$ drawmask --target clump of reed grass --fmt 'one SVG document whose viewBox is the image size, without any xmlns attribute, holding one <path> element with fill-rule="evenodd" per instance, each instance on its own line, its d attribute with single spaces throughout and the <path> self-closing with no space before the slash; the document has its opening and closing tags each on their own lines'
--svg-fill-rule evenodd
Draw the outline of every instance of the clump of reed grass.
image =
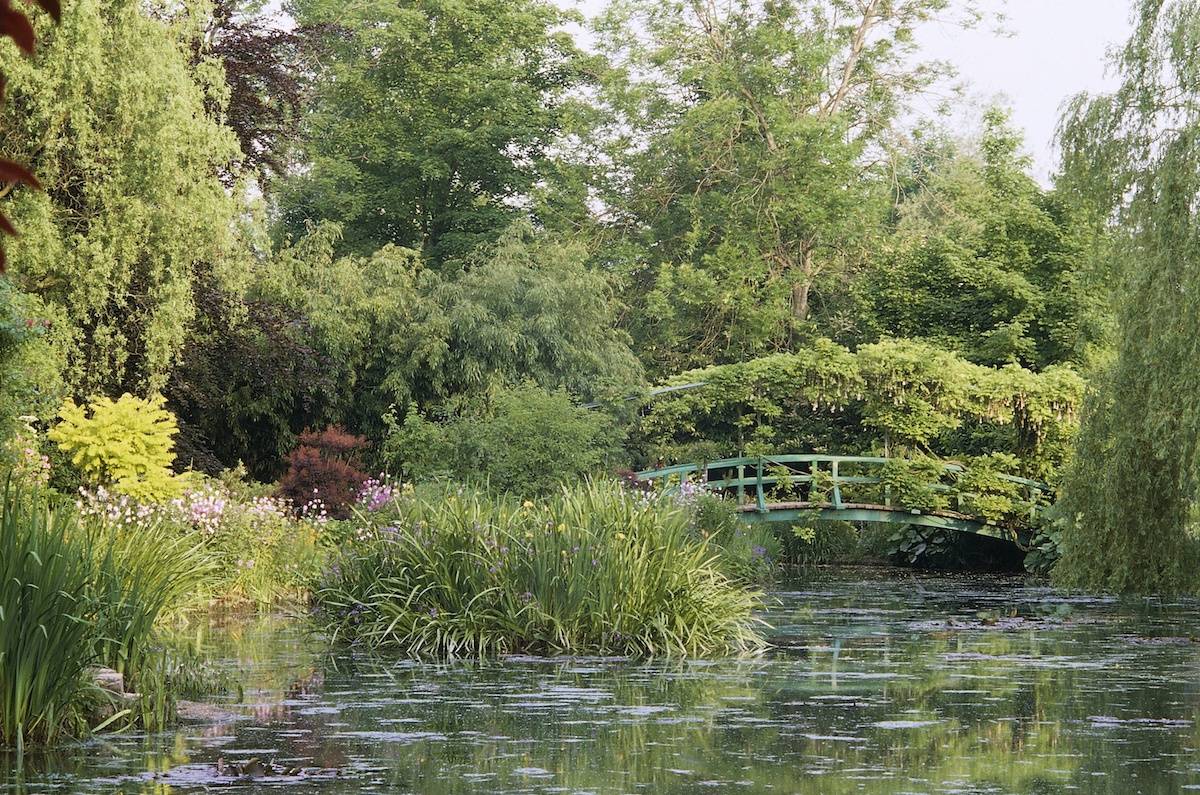
<svg viewBox="0 0 1200 795">
<path fill-rule="evenodd" d="M 88 675 L 95 665 L 115 668 L 134 684 L 153 682 L 162 665 L 155 643 L 155 626 L 159 618 L 186 600 L 209 569 L 198 550 L 160 527 L 139 528 L 137 533 L 101 524 L 82 526 L 69 506 L 51 506 L 38 497 L 6 488 L 0 506 L 0 745 L 23 750 L 26 744 L 50 744 L 62 736 L 86 732 L 96 707 L 105 696 Z M 142 720 L 147 709 L 130 710 L 117 703 L 105 725 Z M 148 725 L 165 723 L 171 700 L 165 696 L 157 698 L 162 707 Z"/>
<path fill-rule="evenodd" d="M 22 749 L 27 742 L 51 742 L 67 726 L 78 726 L 82 717 L 73 709 L 86 685 L 85 670 L 95 660 L 94 628 L 88 591 L 93 575 L 92 554 L 87 540 L 70 519 L 6 489 L 0 515 L 0 744 Z"/>
<path fill-rule="evenodd" d="M 764 645 L 754 613 L 762 594 L 725 574 L 713 549 L 692 528 L 690 511 L 670 498 L 631 493 L 616 483 L 588 482 L 566 487 L 555 497 L 536 503 L 447 486 L 399 496 L 385 509 L 359 518 L 360 524 L 314 595 L 331 635 L 377 648 L 390 647 L 418 657 L 484 656 L 519 652 L 689 656 L 752 652 Z"/>
<path fill-rule="evenodd" d="M 89 595 L 94 606 L 97 656 L 99 663 L 135 679 L 139 669 L 154 648 L 154 629 L 161 617 L 190 602 L 213 567 L 200 544 L 193 539 L 176 533 L 172 527 L 159 521 L 135 528 L 92 523 L 86 528 L 93 551 L 94 570 L 89 587 Z"/>
</svg>

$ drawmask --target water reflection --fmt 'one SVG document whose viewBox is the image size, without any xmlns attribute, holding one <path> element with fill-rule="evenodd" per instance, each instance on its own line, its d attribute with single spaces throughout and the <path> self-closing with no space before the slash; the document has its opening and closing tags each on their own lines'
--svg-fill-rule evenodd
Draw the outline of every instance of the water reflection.
<svg viewBox="0 0 1200 795">
<path fill-rule="evenodd" d="M 319 639 L 308 637 L 293 623 L 265 620 L 201 629 L 199 640 L 240 671 L 247 690 L 226 721 L 186 726 L 166 736 L 109 738 L 27 761 L 20 775 L 7 768 L 9 792 L 159 793 L 200 791 L 212 785 L 249 792 L 270 785 L 296 792 L 693 792 L 709 789 L 806 793 L 1172 793 L 1200 786 L 1197 726 L 1200 603 L 1071 599 L 1011 579 L 882 577 L 873 571 L 865 583 L 845 575 L 777 594 L 767 618 L 775 627 L 776 650 L 762 659 L 640 664 L 610 659 L 515 659 L 475 665 L 431 665 L 327 655 Z M 254 757 L 307 771 L 302 777 L 246 779 L 216 775 L 217 759 L 241 763 Z"/>
</svg>

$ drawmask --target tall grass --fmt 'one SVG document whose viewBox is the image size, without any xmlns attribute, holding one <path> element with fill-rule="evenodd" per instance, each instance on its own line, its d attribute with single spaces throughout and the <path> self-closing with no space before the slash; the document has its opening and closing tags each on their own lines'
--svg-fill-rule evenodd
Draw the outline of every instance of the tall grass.
<svg viewBox="0 0 1200 795">
<path fill-rule="evenodd" d="M 725 575 L 708 543 L 693 532 L 689 511 L 668 499 L 632 494 L 615 483 L 586 483 L 565 488 L 558 496 L 536 504 L 450 487 L 398 498 L 388 509 L 372 516 L 341 554 L 315 595 L 332 635 L 377 647 L 394 647 L 420 657 L 482 656 L 517 652 L 649 655 L 698 655 L 748 652 L 763 645 L 753 615 L 761 594 Z"/>
<path fill-rule="evenodd" d="M 204 580 L 214 569 L 199 542 L 179 534 L 169 525 L 157 522 L 138 528 L 108 527 L 91 522 L 88 529 L 95 567 L 89 590 L 95 613 L 97 655 L 100 663 L 121 673 L 135 677 L 153 647 L 154 627 L 164 614 L 186 604 L 199 590 Z"/>
<path fill-rule="evenodd" d="M 100 692 L 88 675 L 92 666 L 110 666 L 136 678 L 141 667 L 152 674 L 162 667 L 156 656 L 154 624 L 195 590 L 207 567 L 195 549 L 161 531 L 131 532 L 102 525 L 81 527 L 70 507 L 52 508 L 41 499 L 6 489 L 0 507 L 0 746 L 23 748 L 27 743 L 50 744 L 61 735 L 85 731 Z"/>
<path fill-rule="evenodd" d="M 78 722 L 79 716 L 72 711 L 85 685 L 84 670 L 95 660 L 94 633 L 88 593 L 93 571 L 92 554 L 86 539 L 70 520 L 6 488 L 0 518 L 0 743 L 22 749 L 26 742 L 50 742 L 69 721 Z"/>
</svg>

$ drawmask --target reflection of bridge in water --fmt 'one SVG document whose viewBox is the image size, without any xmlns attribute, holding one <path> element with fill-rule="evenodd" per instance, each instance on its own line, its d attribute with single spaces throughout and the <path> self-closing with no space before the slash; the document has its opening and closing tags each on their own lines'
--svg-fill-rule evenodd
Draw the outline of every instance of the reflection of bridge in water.
<svg viewBox="0 0 1200 795">
<path fill-rule="evenodd" d="M 725 459 L 704 463 L 676 465 L 637 473 L 638 481 L 666 481 L 670 489 L 687 480 L 701 483 L 707 490 L 735 496 L 740 510 L 747 521 L 798 522 L 814 519 L 914 525 L 965 532 L 1028 544 L 1031 540 L 1038 513 L 1053 493 L 1048 484 L 1009 475 L 997 475 L 1029 510 L 1002 528 L 970 510 L 975 495 L 957 490 L 950 484 L 967 471 L 962 465 L 945 463 L 938 481 L 925 484 L 933 493 L 944 494 L 949 507 L 935 510 L 907 506 L 893 497 L 892 491 L 880 474 L 883 467 L 895 458 L 798 454 Z"/>
</svg>

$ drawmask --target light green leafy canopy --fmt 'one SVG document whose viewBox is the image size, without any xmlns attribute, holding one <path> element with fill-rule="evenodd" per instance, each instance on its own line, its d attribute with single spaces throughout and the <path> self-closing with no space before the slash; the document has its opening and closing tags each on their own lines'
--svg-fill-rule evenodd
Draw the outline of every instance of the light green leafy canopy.
<svg viewBox="0 0 1200 795">
<path fill-rule="evenodd" d="M 1135 5 L 1133 34 L 1114 62 L 1123 80 L 1114 94 L 1076 97 L 1063 122 L 1064 176 L 1062 182 L 1115 227 L 1114 253 L 1120 300 L 1115 362 L 1096 380 L 1085 409 L 1074 469 L 1067 478 L 1064 505 L 1068 525 L 1061 543 L 1063 557 L 1056 573 L 1062 583 L 1086 588 L 1122 591 L 1167 591 L 1200 588 L 1193 529 L 1200 433 L 1200 222 L 1197 212 L 1200 177 L 1200 2 L 1192 0 L 1142 0 Z"/>
<path fill-rule="evenodd" d="M 889 455 L 914 450 L 933 452 L 941 456 L 960 456 L 1003 449 L 1019 456 L 1022 473 L 1040 478 L 1054 479 L 1073 429 L 1084 382 L 1070 366 L 1053 366 L 1038 374 L 1012 364 L 997 369 L 978 365 L 930 344 L 904 340 L 884 340 L 853 352 L 828 340 L 818 339 L 811 346 L 739 363 L 713 366 L 680 374 L 668 382 L 674 384 L 703 383 L 707 386 L 657 397 L 644 413 L 638 429 L 651 454 L 685 460 L 707 444 L 713 456 L 813 452 L 852 455 L 878 451 Z"/>
<path fill-rule="evenodd" d="M 10 45 L 0 42 L 0 53 L 10 77 L 10 97 L 0 113 L 0 132 L 6 153 L 32 165 L 47 190 L 43 192 L 21 191 L 12 197 L 10 210 L 22 234 L 11 248 L 12 275 L 20 289 L 41 298 L 67 361 L 66 380 L 75 394 L 159 389 L 182 344 L 192 312 L 190 281 L 197 261 L 223 262 L 236 205 L 217 177 L 217 167 L 236 157 L 236 139 L 205 112 L 206 99 L 220 100 L 221 72 L 210 64 L 190 65 L 191 16 L 183 14 L 175 24 L 162 21 L 137 3 L 108 0 L 77 0 L 71 3 L 60 26 L 42 29 L 36 59 L 12 59 Z"/>
<path fill-rule="evenodd" d="M 618 328 L 618 306 L 605 276 L 587 268 L 584 247 L 533 230 L 529 223 L 516 223 L 493 244 L 435 270 L 426 267 L 418 252 L 388 245 L 369 256 L 334 257 L 337 229 L 325 225 L 282 253 L 256 287 L 263 297 L 293 306 L 311 319 L 317 338 L 314 342 L 345 371 L 339 378 L 346 388 L 343 418 L 354 428 L 382 432 L 381 418 L 394 405 L 402 417 L 412 405 L 427 411 L 451 411 L 506 386 L 531 381 L 546 389 L 562 389 L 586 399 L 628 395 L 642 383 L 642 371 L 626 333 Z"/>
<path fill-rule="evenodd" d="M 612 62 L 601 96 L 611 118 L 606 130 L 611 167 L 599 195 L 610 211 L 606 226 L 636 246 L 619 248 L 615 262 L 628 277 L 632 331 L 652 372 L 666 374 L 713 361 L 729 361 L 781 349 L 807 330 L 825 285 L 833 284 L 861 262 L 887 209 L 886 158 L 881 156 L 886 136 L 905 103 L 944 72 L 939 65 L 919 61 L 913 40 L 915 27 L 936 19 L 974 20 L 973 3 L 942 0 L 781 0 L 774 2 L 624 0 L 613 4 L 598 25 L 601 46 Z"/>
</svg>

